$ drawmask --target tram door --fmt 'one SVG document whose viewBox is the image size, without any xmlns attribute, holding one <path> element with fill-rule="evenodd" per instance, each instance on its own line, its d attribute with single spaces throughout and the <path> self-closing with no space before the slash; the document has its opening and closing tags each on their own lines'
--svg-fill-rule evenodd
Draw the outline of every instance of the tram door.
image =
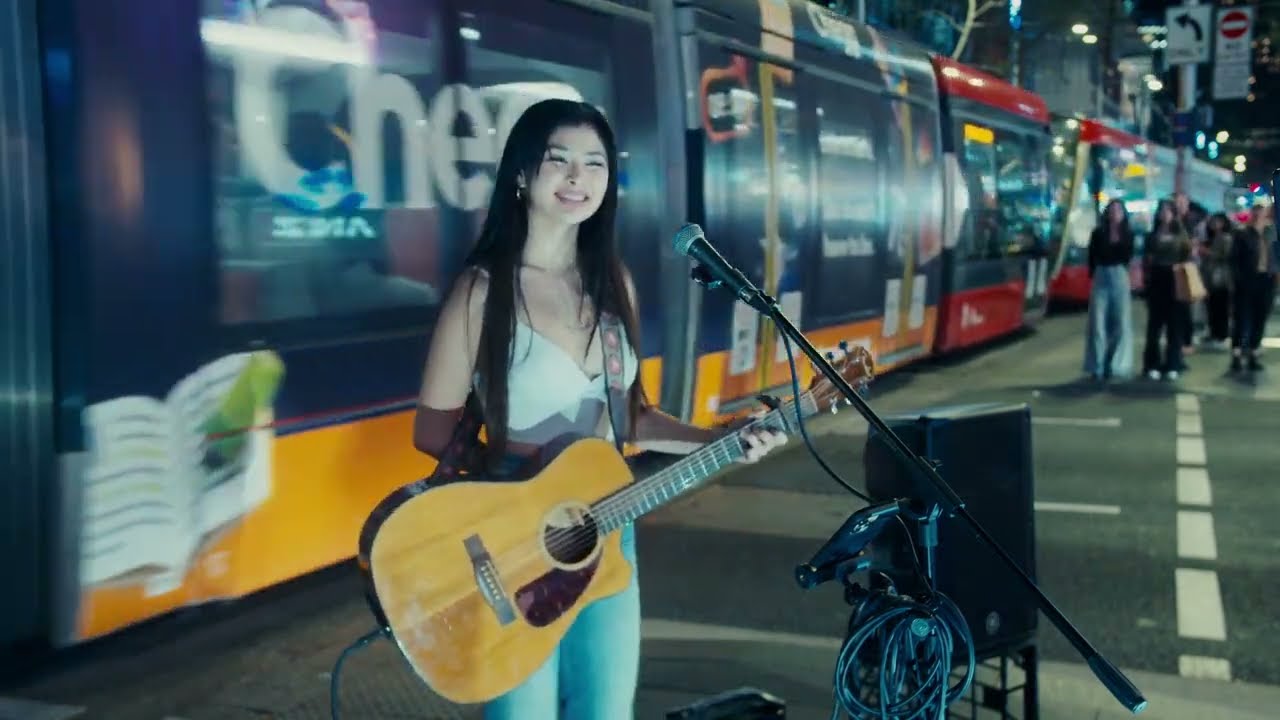
<svg viewBox="0 0 1280 720">
<path fill-rule="evenodd" d="M 713 242 L 751 281 L 777 300 L 791 321 L 799 325 L 802 311 L 800 284 L 808 205 L 794 70 L 723 51 L 710 63 L 704 63 L 703 86 L 708 88 L 712 116 L 722 112 L 732 119 L 726 123 L 715 123 L 706 136 L 707 231 L 716 234 Z M 703 410 L 716 414 L 731 414 L 751 403 L 754 396 L 768 388 L 789 383 L 790 372 L 784 348 L 772 322 L 743 303 L 733 301 L 726 290 L 718 289 L 704 293 L 704 327 L 728 326 L 727 353 L 718 387 L 705 394 Z M 797 369 L 808 365 L 800 359 Z"/>
</svg>

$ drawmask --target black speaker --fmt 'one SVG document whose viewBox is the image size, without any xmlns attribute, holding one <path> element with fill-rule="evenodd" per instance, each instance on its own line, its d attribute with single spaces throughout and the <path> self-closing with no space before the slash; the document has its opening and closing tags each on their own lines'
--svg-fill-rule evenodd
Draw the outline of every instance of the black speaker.
<svg viewBox="0 0 1280 720">
<path fill-rule="evenodd" d="M 1030 408 L 1025 404 L 991 404 L 940 407 L 916 414 L 885 417 L 885 424 L 916 453 L 935 463 L 939 474 L 964 501 L 966 509 L 1034 580 L 1035 576 L 1034 490 Z M 935 588 L 952 599 L 961 610 L 969 626 L 979 660 L 1003 654 L 1034 640 L 1039 612 L 1031 593 L 993 550 L 978 538 L 966 521 L 945 513 L 938 519 L 938 545 L 935 549 Z M 873 428 L 869 432 L 864 459 L 867 490 L 875 501 L 905 497 L 923 503 L 938 503 L 947 508 L 931 482 L 918 468 L 899 459 L 883 436 Z M 891 565 L 890 575 L 899 587 L 917 593 L 921 587 L 906 532 L 884 533 L 877 541 L 876 555 Z"/>
</svg>

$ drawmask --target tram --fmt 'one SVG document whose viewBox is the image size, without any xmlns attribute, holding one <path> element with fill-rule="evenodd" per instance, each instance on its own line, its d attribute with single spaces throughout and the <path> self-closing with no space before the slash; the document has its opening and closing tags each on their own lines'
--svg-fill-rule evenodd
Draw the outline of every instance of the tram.
<svg viewBox="0 0 1280 720">
<path fill-rule="evenodd" d="M 1051 254 L 1055 260 L 1048 294 L 1053 302 L 1076 305 L 1088 303 L 1091 286 L 1087 265 L 1088 240 L 1106 204 L 1117 197 L 1125 203 L 1138 250 L 1151 226 L 1160 200 L 1174 196 L 1177 164 L 1177 152 L 1091 118 L 1057 117 L 1051 122 L 1056 140 L 1050 158 L 1057 196 Z M 1226 211 L 1233 177 L 1230 170 L 1190 157 L 1187 196 L 1211 213 Z M 1140 292 L 1143 283 L 1140 259 L 1134 258 L 1130 272 L 1132 288 Z"/>
<path fill-rule="evenodd" d="M 600 106 L 616 128 L 620 152 L 619 239 L 638 290 L 643 336 L 641 378 L 649 397 L 673 414 L 707 425 L 746 410 L 761 391 L 789 392 L 789 367 L 777 333 L 741 303 L 688 281 L 688 260 L 670 250 L 670 238 L 684 222 L 699 222 L 726 258 L 772 295 L 818 347 L 862 344 L 885 370 L 992 340 L 1042 317 L 1050 269 L 1049 114 L 1039 97 L 802 0 L 688 0 L 660 9 L 643 0 L 165 0 L 44 0 L 24 0 L 1 21 L 6 76 L 27 95 L 0 141 L 23 157 L 24 200 L 4 206 L 7 219 L 27 217 L 19 274 L 24 324 L 5 336 L 33 363 L 3 380 L 24 390 L 6 436 L 31 449 L 5 481 L 6 498 L 31 509 L 12 538 L 50 538 L 33 560 L 11 565 L 39 598 L 4 615 L 0 643 L 37 635 L 58 648 L 97 638 L 187 605 L 243 596 L 351 558 L 361 522 L 381 497 L 433 469 L 408 438 L 434 316 L 479 227 L 505 136 L 524 108 L 544 97 L 572 97 Z"/>
</svg>

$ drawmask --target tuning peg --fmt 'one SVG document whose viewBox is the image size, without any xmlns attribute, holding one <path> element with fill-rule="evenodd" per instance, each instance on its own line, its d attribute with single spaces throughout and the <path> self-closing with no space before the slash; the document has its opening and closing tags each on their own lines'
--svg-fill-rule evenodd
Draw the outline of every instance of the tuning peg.
<svg viewBox="0 0 1280 720">
<path fill-rule="evenodd" d="M 845 339 L 839 342 L 838 347 L 843 351 L 848 351 L 848 343 Z"/>
<path fill-rule="evenodd" d="M 826 359 L 829 361 L 834 361 L 835 357 L 834 353 L 829 351 L 825 354 Z"/>
</svg>

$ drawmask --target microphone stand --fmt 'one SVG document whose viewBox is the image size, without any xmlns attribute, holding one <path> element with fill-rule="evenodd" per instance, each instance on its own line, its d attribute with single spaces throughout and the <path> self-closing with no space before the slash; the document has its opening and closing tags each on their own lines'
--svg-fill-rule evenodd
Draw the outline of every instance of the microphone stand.
<svg viewBox="0 0 1280 720">
<path fill-rule="evenodd" d="M 883 437 L 900 460 L 912 465 L 928 479 L 945 499 L 948 514 L 957 515 L 966 521 L 977 537 L 989 546 L 1018 577 L 1035 598 L 1039 608 L 1085 660 L 1093 673 L 1121 704 L 1135 715 L 1143 711 L 1148 703 L 1142 694 L 1123 673 L 1097 651 L 1014 560 L 965 508 L 963 501 L 938 473 L 932 464 L 917 454 L 882 421 L 857 392 L 805 337 L 785 315 L 774 298 L 756 288 L 750 288 L 751 299 L 742 298 L 747 304 L 769 316 L 779 330 L 799 346 L 814 365 Z M 696 264 L 691 274 L 694 280 L 710 288 L 724 286 L 702 266 Z"/>
</svg>

